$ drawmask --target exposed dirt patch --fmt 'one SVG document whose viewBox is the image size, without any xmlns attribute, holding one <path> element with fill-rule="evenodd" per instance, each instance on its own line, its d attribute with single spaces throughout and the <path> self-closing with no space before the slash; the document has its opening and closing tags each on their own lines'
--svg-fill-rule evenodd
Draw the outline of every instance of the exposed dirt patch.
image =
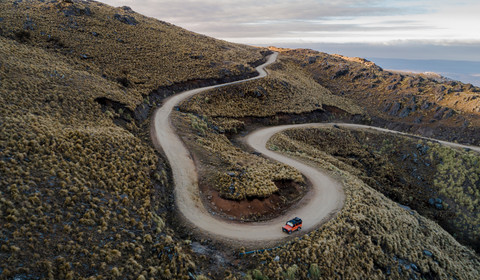
<svg viewBox="0 0 480 280">
<path fill-rule="evenodd" d="M 212 184 L 217 165 L 222 163 L 213 156 L 203 149 L 199 148 L 195 143 L 194 137 L 188 136 L 192 134 L 187 124 L 176 119 L 174 122 L 178 125 L 177 131 L 190 148 L 191 154 L 195 162 L 199 176 L 199 184 L 201 199 L 208 211 L 212 214 L 229 220 L 246 222 L 259 221 L 265 221 L 282 215 L 293 205 L 301 199 L 308 190 L 308 184 L 300 184 L 291 180 L 279 180 L 274 182 L 279 190 L 266 198 L 256 197 L 251 197 L 241 200 L 234 200 L 223 198 L 219 192 L 213 188 Z"/>
<path fill-rule="evenodd" d="M 214 182 L 215 173 L 222 164 L 215 156 L 200 148 L 196 147 L 194 132 L 191 132 L 192 128 L 186 124 L 176 119 L 177 131 L 190 148 L 192 155 L 195 160 L 199 175 L 199 187 L 201 191 L 201 200 L 210 213 L 230 220 L 239 221 L 265 221 L 282 215 L 293 205 L 302 198 L 307 191 L 308 187 L 290 180 L 284 180 L 274 181 L 279 191 L 267 197 L 250 197 L 240 200 L 234 200 L 222 197 L 221 193 L 212 186 Z M 244 134 L 259 127 L 259 124 L 266 125 L 270 125 L 317 122 L 325 122 L 332 118 L 341 119 L 347 122 L 352 121 L 364 122 L 363 120 L 364 116 L 358 115 L 352 115 L 345 111 L 334 106 L 326 106 L 322 109 L 318 109 L 308 113 L 292 114 L 282 113 L 269 117 L 247 117 L 236 119 L 244 123 L 242 131 L 226 131 L 225 134 L 230 140 L 234 146 L 253 152 L 236 137 L 240 134 Z"/>
<path fill-rule="evenodd" d="M 276 181 L 275 184 L 279 188 L 279 192 L 274 194 L 267 198 L 250 198 L 238 201 L 225 199 L 220 196 L 219 192 L 210 187 L 204 182 L 199 185 L 203 195 L 202 200 L 211 213 L 231 220 L 244 221 L 262 221 L 271 219 L 279 216 L 285 213 L 287 209 L 300 199 L 304 195 L 306 188 L 295 182 L 291 181 Z"/>
</svg>

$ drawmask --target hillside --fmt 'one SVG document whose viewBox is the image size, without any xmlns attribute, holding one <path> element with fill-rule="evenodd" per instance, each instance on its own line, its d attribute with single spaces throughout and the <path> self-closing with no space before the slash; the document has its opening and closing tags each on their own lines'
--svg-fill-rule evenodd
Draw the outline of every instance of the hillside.
<svg viewBox="0 0 480 280">
<path fill-rule="evenodd" d="M 423 201 L 432 194 L 409 200 L 417 188 L 413 177 L 406 192 L 378 187 L 387 171 L 373 174 L 364 171 L 377 167 L 376 158 L 368 158 L 369 152 L 381 149 L 381 142 L 367 146 L 368 139 L 359 137 L 352 147 L 342 142 L 343 133 L 322 143 L 311 143 L 310 134 L 322 139 L 322 134 L 285 133 L 272 139 L 272 148 L 324 168 L 344 183 L 346 204 L 338 216 L 312 232 L 278 243 L 276 248 L 262 253 L 240 256 L 245 249 L 219 242 L 212 236 L 194 235 L 191 226 L 182 219 L 174 202 L 174 185 L 170 165 L 153 144 L 150 135 L 151 115 L 167 97 L 188 89 L 256 76 L 255 67 L 265 61 L 271 50 L 230 43 L 194 33 L 168 23 L 143 16 L 126 7 L 114 8 L 94 1 L 68 0 L 7 0 L 0 3 L 0 279 L 267 279 L 370 278 L 479 279 L 480 256 L 464 245 L 475 246 L 478 224 L 476 183 L 464 181 L 453 189 L 466 188 L 465 197 L 444 187 L 453 165 L 462 165 L 461 174 L 476 173 L 475 157 L 469 153 L 445 151 L 440 147 L 432 148 L 436 171 L 435 191 L 450 207 L 442 213 L 434 210 Z M 245 148 L 241 137 L 258 126 L 291 123 L 342 121 L 381 124 L 391 121 L 403 130 L 421 109 L 414 110 L 404 119 L 367 106 L 360 96 L 361 80 L 369 84 L 368 76 L 346 81 L 347 74 L 324 81 L 319 57 L 324 55 L 328 61 L 349 61 L 344 58 L 303 50 L 281 52 L 277 63 L 269 66 L 269 77 L 208 91 L 193 97 L 178 106 L 171 119 L 196 162 L 204 202 L 215 217 L 247 221 L 267 220 L 291 209 L 308 191 L 309 183 L 298 171 Z M 445 86 L 444 98 L 433 106 L 456 106 L 452 116 L 430 123 L 430 110 L 425 116 L 417 131 L 449 139 L 453 135 L 434 131 L 435 125 L 458 132 L 459 141 L 473 134 L 471 143 L 477 143 L 477 114 L 473 109 L 477 89 L 458 83 Z M 362 165 L 338 155 L 319 156 L 318 148 L 327 150 L 327 145 L 355 150 Z M 386 152 L 381 156 L 400 163 L 400 158 Z M 350 94 L 339 94 L 340 85 L 350 88 Z M 398 202 L 416 207 L 416 211 L 405 210 Z M 406 164 L 398 174 L 408 174 L 411 163 Z M 371 65 L 377 76 L 388 74 Z M 451 105 L 453 98 L 471 98 Z M 461 116 L 469 123 L 464 128 L 459 121 Z M 439 83 L 422 77 L 429 86 Z M 312 56 L 317 57 L 315 62 L 305 63 Z M 373 101 L 380 92 L 371 92 Z M 458 215 L 448 224 L 449 215 Z M 461 231 L 452 231 L 450 227 L 461 227 Z M 459 87 L 462 92 L 448 93 Z M 235 211 L 226 211 L 239 204 Z"/>
<path fill-rule="evenodd" d="M 162 92 L 167 89 L 176 89 L 190 83 L 206 83 L 243 77 L 253 74 L 254 70 L 251 66 L 263 58 L 260 49 L 233 44 L 193 33 L 173 25 L 137 14 L 127 7 L 112 8 L 100 3 L 88 1 L 43 1 L 28 0 L 24 1 L 2 1 L 1 7 L 0 35 L 26 45 L 39 48 L 65 60 L 76 70 L 85 70 L 115 84 L 122 89 L 123 94 L 115 96 L 101 96 L 122 104 L 130 110 L 136 110 L 143 101 L 147 104 L 150 100 L 145 97 L 154 92 Z M 137 112 L 136 116 L 146 118 L 141 113 Z"/>
<path fill-rule="evenodd" d="M 206 197 L 207 204 L 215 213 L 242 220 L 259 220 L 278 215 L 301 198 L 307 187 L 299 174 L 287 166 L 276 164 L 258 155 L 243 151 L 229 141 L 238 133 L 257 124 L 277 124 L 290 122 L 323 121 L 335 116 L 339 118 L 362 117 L 362 110 L 351 101 L 334 95 L 314 81 L 310 75 L 305 72 L 288 58 L 280 57 L 276 63 L 269 67 L 269 76 L 262 79 L 212 90 L 196 95 L 181 104 L 176 115 L 178 131 L 195 154 L 200 171 L 200 182 Z"/>
<path fill-rule="evenodd" d="M 480 156 L 476 152 L 450 148 L 430 141 L 372 131 L 332 128 L 323 129 L 306 129 L 302 131 L 289 131 L 285 133 L 289 138 L 303 144 L 302 151 L 309 151 L 310 156 L 323 159 L 340 169 L 353 174 L 371 187 L 398 203 L 408 206 L 417 211 L 422 215 L 435 221 L 454 236 L 462 243 L 480 251 L 480 240 L 476 234 L 480 228 L 480 212 L 478 208 L 480 196 L 479 183 L 478 179 Z M 292 147 L 288 150 L 294 151 Z"/>
<path fill-rule="evenodd" d="M 460 245 L 454 238 L 435 223 L 406 206 L 392 201 L 368 185 L 366 180 L 358 173 L 358 165 L 340 166 L 343 162 L 338 160 L 334 151 L 325 151 L 322 143 L 326 137 L 317 142 L 316 136 L 323 135 L 324 131 L 318 130 L 314 133 L 302 129 L 286 131 L 273 137 L 269 143 L 274 148 L 292 156 L 315 164 L 343 179 L 347 199 L 344 208 L 337 218 L 326 223 L 322 229 L 307 235 L 295 242 L 263 254 L 257 258 L 265 261 L 261 271 L 269 277 L 275 278 L 283 273 L 300 275 L 304 278 L 323 279 L 342 277 L 350 279 L 383 279 L 387 278 L 398 279 L 475 279 L 479 274 L 478 266 L 480 260 L 474 252 Z M 339 133 L 336 144 L 344 139 Z M 279 255 L 279 261 L 273 261 Z"/>
<path fill-rule="evenodd" d="M 252 75 L 253 65 L 263 58 L 261 49 L 232 44 L 192 33 L 175 26 L 136 14 L 127 8 L 113 8 L 94 2 L 72 1 L 1 1 L 0 6 L 0 175 L 1 179 L 0 200 L 0 278 L 38 278 L 75 279 L 92 276 L 136 278 L 143 274 L 147 277 L 178 277 L 196 269 L 190 247 L 167 225 L 172 205 L 168 164 L 154 150 L 149 140 L 147 113 L 134 114 L 150 101 L 148 95 L 159 90 L 179 87 L 193 80 L 199 83 L 210 83 Z"/>
<path fill-rule="evenodd" d="M 371 124 L 436 138 L 470 144 L 479 145 L 480 106 L 480 88 L 456 81 L 449 81 L 437 75 L 419 74 L 385 71 L 373 63 L 361 58 L 352 58 L 339 55 L 332 55 L 310 50 L 298 50 L 279 49 L 284 55 L 292 58 L 320 84 L 324 86 L 334 94 L 350 99 L 367 111 L 371 119 Z"/>
</svg>

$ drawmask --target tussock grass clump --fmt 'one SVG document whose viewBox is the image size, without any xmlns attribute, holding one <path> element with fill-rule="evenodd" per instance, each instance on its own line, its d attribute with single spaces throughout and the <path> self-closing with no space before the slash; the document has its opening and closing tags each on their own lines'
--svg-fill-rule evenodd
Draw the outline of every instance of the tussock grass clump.
<svg viewBox="0 0 480 280">
<path fill-rule="evenodd" d="M 71 128 L 51 119 L 30 114 L 19 117 L 6 117 L 1 136 L 8 138 L 0 140 L 0 174 L 2 178 L 2 196 L 0 200 L 1 222 L 0 238 L 5 245 L 19 250 L 1 250 L 2 268 L 2 277 L 9 278 L 23 273 L 33 276 L 73 279 L 90 275 L 110 275 L 110 265 L 115 264 L 117 269 L 112 269 L 113 275 L 123 274 L 139 275 L 146 264 L 166 270 L 167 256 L 158 259 L 156 255 L 163 251 L 163 246 L 169 246 L 160 237 L 173 232 L 162 226 L 164 215 L 160 217 L 154 214 L 159 205 L 168 203 L 165 199 L 156 195 L 151 173 L 161 164 L 152 148 L 146 147 L 138 138 L 118 127 L 105 127 Z M 184 274 L 190 265 L 182 262 L 190 257 L 179 251 L 180 264 L 175 261 L 180 268 L 174 272 Z M 124 262 L 129 259 L 135 260 L 137 267 Z M 158 184 L 157 188 L 166 188 Z M 153 277 L 157 274 L 147 274 Z"/>
<path fill-rule="evenodd" d="M 384 279 L 389 277 L 393 279 L 415 278 L 440 279 L 446 278 L 469 279 L 477 279 L 480 275 L 478 270 L 480 259 L 473 251 L 459 244 L 454 238 L 435 223 L 413 211 L 404 208 L 379 193 L 351 174 L 339 169 L 316 154 L 315 148 L 300 141 L 294 140 L 283 134 L 276 134 L 269 143 L 278 147 L 286 154 L 308 161 L 342 179 L 346 196 L 345 206 L 335 219 L 331 220 L 315 231 L 291 242 L 279 248 L 264 252 L 255 257 L 255 262 L 262 262 L 256 269 L 263 275 L 275 280 L 288 278 L 294 264 L 299 267 L 294 276 L 298 279 L 307 279 L 317 277 L 324 279 L 334 279 L 339 277 L 345 279 Z"/>
<path fill-rule="evenodd" d="M 317 83 L 311 76 L 288 58 L 280 56 L 278 62 L 269 67 L 269 74 L 266 78 L 211 90 L 194 96 L 180 105 L 181 110 L 211 117 L 228 117 L 232 118 L 249 117 L 264 117 L 273 116 L 280 113 L 286 113 L 299 114 L 323 109 L 324 105 L 336 107 L 352 115 L 362 113 L 362 109 L 346 99 L 332 94 L 325 88 Z"/>
<path fill-rule="evenodd" d="M 479 176 L 480 172 L 480 157 L 478 153 L 471 151 L 466 151 L 449 148 L 436 143 L 430 145 L 429 155 L 435 163 L 436 170 L 433 185 L 438 191 L 440 196 L 447 199 L 446 204 L 456 215 L 450 227 L 458 233 L 458 237 L 470 241 L 477 251 L 480 251 L 480 180 Z"/>
</svg>

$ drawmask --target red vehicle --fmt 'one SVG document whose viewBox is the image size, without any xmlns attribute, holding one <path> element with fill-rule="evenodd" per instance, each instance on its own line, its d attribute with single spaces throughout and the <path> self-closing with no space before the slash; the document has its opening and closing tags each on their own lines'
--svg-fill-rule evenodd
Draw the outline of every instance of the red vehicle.
<svg viewBox="0 0 480 280">
<path fill-rule="evenodd" d="M 294 231 L 300 230 L 302 226 L 302 221 L 300 218 L 296 217 L 293 219 L 288 221 L 285 226 L 282 227 L 282 230 L 287 233 L 290 234 Z"/>
</svg>

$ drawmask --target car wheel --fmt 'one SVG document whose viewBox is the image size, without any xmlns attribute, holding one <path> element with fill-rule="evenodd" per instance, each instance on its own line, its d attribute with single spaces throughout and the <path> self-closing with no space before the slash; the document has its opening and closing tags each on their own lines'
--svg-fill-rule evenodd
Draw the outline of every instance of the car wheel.
<svg viewBox="0 0 480 280">
<path fill-rule="evenodd" d="M 288 234 L 291 234 L 292 232 L 293 231 L 288 231 Z"/>
<path fill-rule="evenodd" d="M 301 230 L 301 227 L 299 227 L 298 230 Z"/>
</svg>

